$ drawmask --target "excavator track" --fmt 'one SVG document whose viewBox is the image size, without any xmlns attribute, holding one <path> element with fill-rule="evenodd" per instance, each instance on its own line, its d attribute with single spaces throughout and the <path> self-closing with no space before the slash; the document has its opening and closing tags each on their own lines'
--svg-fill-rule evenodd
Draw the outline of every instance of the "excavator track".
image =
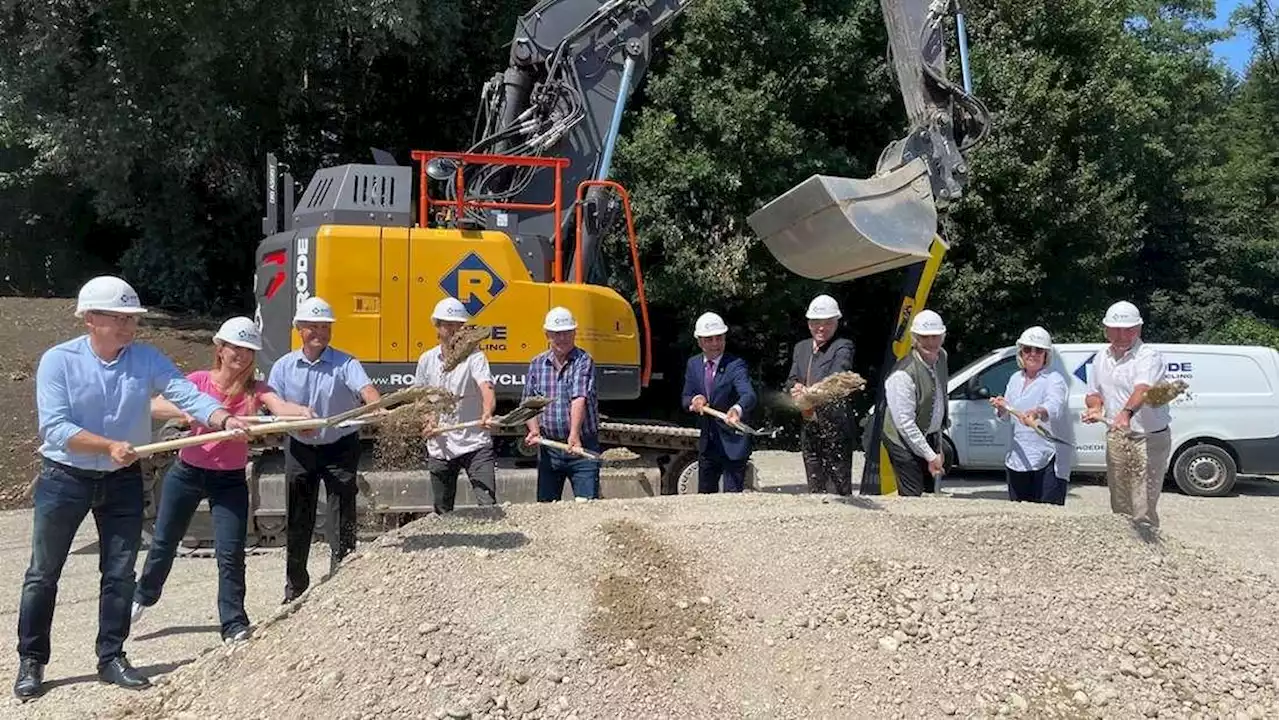
<svg viewBox="0 0 1280 720">
<path fill-rule="evenodd" d="M 632 420 L 604 420 L 599 424 L 602 447 L 626 447 L 640 456 L 627 462 L 611 462 L 601 467 L 600 482 L 602 498 L 652 497 L 657 495 L 697 494 L 697 428 Z M 361 535 L 368 538 L 394 528 L 410 518 L 433 512 L 431 489 L 425 467 L 389 469 L 374 467 L 372 445 L 376 440 L 376 430 L 364 427 L 360 435 L 370 445 L 363 454 L 357 478 L 360 491 L 357 500 Z M 255 554 L 285 545 L 287 527 L 284 458 L 280 437 L 257 438 L 251 446 L 248 474 L 251 512 L 246 551 Z M 499 502 L 523 503 L 536 501 L 536 453 L 519 442 L 522 434 L 516 431 L 494 433 L 498 450 L 497 482 Z M 154 532 L 164 474 L 178 453 L 170 451 L 144 459 L 144 536 L 149 544 Z M 179 557 L 208 557 L 213 551 L 213 529 L 207 501 L 202 501 L 180 544 Z M 313 540 L 324 539 L 327 507 L 325 493 L 320 494 Z M 188 436 L 189 431 L 170 422 L 157 431 L 158 441 Z M 457 505 L 461 507 L 476 503 L 464 475 L 459 480 Z M 749 464 L 747 475 L 747 490 L 756 490 L 756 470 Z M 567 482 L 563 498 L 572 497 Z"/>
</svg>

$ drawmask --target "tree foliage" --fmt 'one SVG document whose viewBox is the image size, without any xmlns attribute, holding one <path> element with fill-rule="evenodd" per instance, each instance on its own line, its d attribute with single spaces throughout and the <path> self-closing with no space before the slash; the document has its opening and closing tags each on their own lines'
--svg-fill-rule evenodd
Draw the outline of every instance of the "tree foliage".
<svg viewBox="0 0 1280 720">
<path fill-rule="evenodd" d="M 504 67 L 514 19 L 530 0 L 387 0 L 378 3 L 136 0 L 93 3 L 46 0 L 0 7 L 0 221 L 3 292 L 67 292 L 100 268 L 117 266 L 154 302 L 222 312 L 249 308 L 252 249 L 259 238 L 263 157 L 274 150 L 303 182 L 319 166 L 368 159 L 368 149 L 461 148 L 470 134 L 481 83 Z M 1240 78 L 1212 57 L 1209 0 L 994 0 L 967 8 L 975 89 L 993 112 L 990 139 L 972 155 L 973 182 L 944 228 L 952 247 L 930 303 L 947 318 L 956 361 L 1011 340 L 1028 324 L 1043 324 L 1062 340 L 1099 339 L 1097 317 L 1120 297 L 1135 300 L 1149 316 L 1147 336 L 1164 341 L 1276 342 L 1277 92 L 1274 14 L 1265 0 L 1248 3 L 1233 16 L 1234 29 L 1255 36 L 1255 58 Z M 825 290 L 839 297 L 858 347 L 858 369 L 875 373 L 898 300 L 899 272 L 825 288 L 789 275 L 747 228 L 746 215 L 813 173 L 868 177 L 883 146 L 906 131 L 877 0 L 701 0 L 660 40 L 645 86 L 631 101 L 614 167 L 633 195 L 663 369 L 673 372 L 693 346 L 687 329 L 704 309 L 725 314 L 737 342 L 770 384 L 785 372 L 782 346 L 803 336 L 802 309 L 812 295 Z M 613 241 L 611 277 L 623 291 L 632 291 L 628 255 Z"/>
</svg>

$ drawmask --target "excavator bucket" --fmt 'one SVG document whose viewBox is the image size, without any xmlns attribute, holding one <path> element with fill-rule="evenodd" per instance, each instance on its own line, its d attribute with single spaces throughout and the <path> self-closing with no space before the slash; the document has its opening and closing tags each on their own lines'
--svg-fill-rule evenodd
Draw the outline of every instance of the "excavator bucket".
<svg viewBox="0 0 1280 720">
<path fill-rule="evenodd" d="M 834 282 L 845 281 L 920 262 L 929 257 L 930 245 L 937 231 L 937 214 L 925 161 L 918 157 L 888 173 L 864 180 L 815 174 L 749 216 L 748 222 L 775 258 L 789 270 L 805 278 Z"/>
</svg>

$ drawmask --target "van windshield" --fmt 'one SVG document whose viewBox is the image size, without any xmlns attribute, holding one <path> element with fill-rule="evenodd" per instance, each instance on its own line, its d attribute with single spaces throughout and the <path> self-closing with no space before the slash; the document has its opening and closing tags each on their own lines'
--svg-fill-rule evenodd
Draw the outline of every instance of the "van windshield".
<svg viewBox="0 0 1280 720">
<path fill-rule="evenodd" d="M 989 362 L 992 358 L 997 356 L 1003 352 L 1004 348 L 1000 348 L 983 355 L 972 361 L 959 370 L 949 374 L 953 377 L 957 377 L 965 373 L 976 366 L 983 363 Z"/>
</svg>

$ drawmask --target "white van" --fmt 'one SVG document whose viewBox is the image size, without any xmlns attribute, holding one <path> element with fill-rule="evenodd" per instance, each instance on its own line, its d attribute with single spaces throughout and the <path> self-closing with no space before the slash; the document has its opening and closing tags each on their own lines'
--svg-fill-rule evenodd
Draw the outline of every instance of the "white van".
<svg viewBox="0 0 1280 720">
<path fill-rule="evenodd" d="M 1173 455 L 1170 464 L 1170 476 L 1185 493 L 1193 495 L 1218 496 L 1230 492 L 1238 474 L 1278 474 L 1280 468 L 1280 354 L 1273 348 L 1257 346 L 1162 344 L 1149 343 L 1164 355 L 1167 380 L 1185 379 L 1188 391 L 1170 405 Z M 1008 443 L 1008 427 L 997 422 L 987 398 L 1004 393 L 1009 378 L 1017 369 L 1014 346 L 994 350 L 953 374 L 949 383 L 950 424 L 943 433 L 950 466 L 960 469 L 1003 469 Z M 1107 346 L 1103 343 L 1055 345 L 1069 375 L 1069 412 L 1076 418 L 1075 437 L 1077 448 L 1072 472 L 1084 474 L 1105 474 L 1105 425 L 1079 422 L 1095 356 Z"/>
</svg>

